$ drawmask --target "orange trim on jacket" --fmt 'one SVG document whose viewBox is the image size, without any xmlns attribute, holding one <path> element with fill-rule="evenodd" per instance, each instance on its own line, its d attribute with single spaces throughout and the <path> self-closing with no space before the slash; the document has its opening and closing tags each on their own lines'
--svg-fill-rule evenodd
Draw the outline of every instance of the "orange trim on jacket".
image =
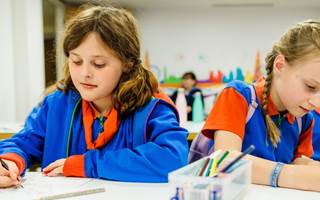
<svg viewBox="0 0 320 200">
<path fill-rule="evenodd" d="M 64 176 L 69 176 L 82 177 L 86 177 L 85 174 L 84 159 L 84 155 L 73 155 L 66 159 L 66 160 L 63 167 L 63 172 Z"/>
<path fill-rule="evenodd" d="M 9 160 L 14 162 L 17 165 L 19 172 L 18 176 L 19 175 L 22 173 L 25 168 L 25 163 L 23 158 L 19 155 L 15 153 L 8 153 L 0 155 L 0 158 L 3 159 Z"/>
</svg>

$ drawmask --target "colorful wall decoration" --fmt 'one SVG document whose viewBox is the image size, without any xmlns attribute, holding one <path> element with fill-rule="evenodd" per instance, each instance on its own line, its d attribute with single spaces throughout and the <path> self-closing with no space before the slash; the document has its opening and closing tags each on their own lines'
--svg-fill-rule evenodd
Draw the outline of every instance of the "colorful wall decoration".
<svg viewBox="0 0 320 200">
<path fill-rule="evenodd" d="M 256 53 L 254 69 L 252 71 L 248 70 L 244 73 L 241 67 L 242 66 L 237 66 L 234 71 L 230 71 L 227 73 L 222 72 L 222 70 L 218 69 L 213 70 L 213 69 L 208 72 L 208 78 L 206 79 L 198 80 L 199 85 L 206 84 L 224 84 L 234 80 L 238 80 L 248 82 L 246 83 L 251 83 L 255 80 L 262 76 L 262 72 L 261 67 L 259 50 Z M 148 52 L 145 53 L 145 58 L 144 62 L 156 75 L 162 84 L 180 84 L 181 82 L 181 78 L 180 76 L 170 75 L 167 73 L 167 67 L 165 66 L 161 68 L 158 66 L 150 63 Z M 199 59 L 204 60 L 206 56 L 202 55 L 199 55 Z"/>
</svg>

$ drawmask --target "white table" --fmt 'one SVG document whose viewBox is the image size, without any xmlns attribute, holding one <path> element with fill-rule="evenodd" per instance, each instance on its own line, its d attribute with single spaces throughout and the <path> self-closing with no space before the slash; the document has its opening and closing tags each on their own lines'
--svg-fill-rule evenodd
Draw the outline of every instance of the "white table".
<svg viewBox="0 0 320 200">
<path fill-rule="evenodd" d="M 182 124 L 182 128 L 183 127 L 188 130 L 189 134 L 188 136 L 188 140 L 193 140 L 196 136 L 197 135 L 201 132 L 202 128 L 203 128 L 204 122 L 198 122 L 188 121 L 184 124 Z"/>
<path fill-rule="evenodd" d="M 252 184 L 248 193 L 245 198 L 245 200 L 297 200 L 320 200 L 320 192 L 314 192 L 298 190 L 282 188 L 275 188 L 268 186 L 256 185 Z"/>
<path fill-rule="evenodd" d="M 38 172 L 28 172 L 23 183 L 24 188 L 12 189 L 0 189 L 0 199 L 3 200 L 8 199 L 12 200 L 17 199 L 30 199 L 32 195 L 29 193 L 46 195 L 56 193 L 63 193 L 76 187 L 78 191 L 81 190 L 91 188 L 105 188 L 105 192 L 70 198 L 73 199 L 81 199 L 85 200 L 89 199 L 114 200 L 169 200 L 175 192 L 175 189 L 167 183 L 155 183 L 151 184 L 145 183 L 130 183 L 110 181 L 94 179 L 75 178 L 55 177 L 44 177 Z M 268 186 L 252 185 L 244 200 L 275 200 L 279 199 L 294 200 L 320 200 L 320 193 L 295 190 L 280 188 L 273 188 Z"/>
</svg>

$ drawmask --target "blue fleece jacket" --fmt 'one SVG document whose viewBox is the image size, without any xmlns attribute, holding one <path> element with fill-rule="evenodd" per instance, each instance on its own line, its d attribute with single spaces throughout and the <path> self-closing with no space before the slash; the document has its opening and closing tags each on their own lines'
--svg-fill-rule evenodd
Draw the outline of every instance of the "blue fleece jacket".
<svg viewBox="0 0 320 200">
<path fill-rule="evenodd" d="M 65 158 L 72 155 L 84 155 L 85 177 L 100 178 L 112 180 L 138 182 L 166 182 L 168 173 L 187 164 L 188 147 L 187 140 L 187 131 L 179 126 L 178 119 L 178 115 L 175 108 L 163 100 L 153 98 L 144 106 L 138 109 L 132 114 L 121 119 L 117 134 L 103 147 L 99 149 L 87 150 L 86 146 L 84 129 L 82 118 L 81 98 L 78 92 L 70 90 L 65 94 L 59 90 L 47 96 L 40 106 L 34 108 L 28 117 L 22 130 L 11 138 L 0 142 L 0 154 L 11 153 L 16 153 L 24 159 L 27 168 L 33 163 L 40 163 L 43 168 L 58 159 Z M 97 134 L 97 128 L 93 127 L 93 134 Z"/>
</svg>

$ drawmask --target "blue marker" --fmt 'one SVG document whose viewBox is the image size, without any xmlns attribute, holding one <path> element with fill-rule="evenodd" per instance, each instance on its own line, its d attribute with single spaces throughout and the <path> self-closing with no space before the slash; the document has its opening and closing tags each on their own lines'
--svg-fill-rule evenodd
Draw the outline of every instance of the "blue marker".
<svg viewBox="0 0 320 200">
<path fill-rule="evenodd" d="M 215 185 L 212 190 L 212 195 L 211 200 L 221 200 L 222 198 L 222 191 L 221 186 L 217 185 Z"/>
<path fill-rule="evenodd" d="M 183 189 L 178 187 L 176 187 L 176 192 L 175 196 L 170 199 L 171 200 L 183 200 L 184 198 L 182 195 L 182 199 L 180 199 L 180 192 L 183 193 Z"/>
</svg>

